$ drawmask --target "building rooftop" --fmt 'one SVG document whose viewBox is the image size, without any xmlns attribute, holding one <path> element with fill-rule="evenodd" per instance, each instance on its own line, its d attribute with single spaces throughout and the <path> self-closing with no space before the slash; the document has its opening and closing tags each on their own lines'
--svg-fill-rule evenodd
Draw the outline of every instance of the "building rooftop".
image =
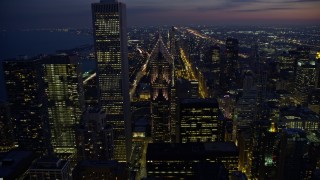
<svg viewBox="0 0 320 180">
<path fill-rule="evenodd" d="M 14 150 L 9 152 L 0 154 L 0 177 L 6 179 L 16 179 L 26 171 L 32 162 L 34 160 L 35 156 L 32 151 L 20 151 Z"/>
<path fill-rule="evenodd" d="M 217 99 L 207 99 L 193 98 L 189 98 L 187 99 L 182 99 L 181 101 L 181 105 L 184 107 L 188 107 L 188 106 L 200 108 L 203 107 L 213 106 L 218 107 L 218 103 Z M 197 106 L 194 106 L 194 104 L 197 104 Z"/>
<path fill-rule="evenodd" d="M 174 143 L 170 144 L 164 143 L 156 143 L 148 144 L 147 156 L 147 160 L 196 160 L 211 158 L 230 156 L 238 156 L 239 150 L 233 142 L 213 142 L 211 143 Z"/>
<path fill-rule="evenodd" d="M 32 165 L 29 169 L 29 170 L 38 169 L 51 169 L 51 170 L 55 169 L 59 170 L 64 168 L 68 163 L 68 161 L 67 160 L 63 160 L 56 157 L 43 157 L 39 159 L 34 163 Z"/>
<path fill-rule="evenodd" d="M 77 165 L 78 168 L 93 168 L 97 169 L 102 168 L 107 168 L 122 167 L 124 168 L 123 164 L 120 163 L 114 160 L 98 160 L 100 161 L 96 160 L 86 160 L 79 162 Z"/>
</svg>

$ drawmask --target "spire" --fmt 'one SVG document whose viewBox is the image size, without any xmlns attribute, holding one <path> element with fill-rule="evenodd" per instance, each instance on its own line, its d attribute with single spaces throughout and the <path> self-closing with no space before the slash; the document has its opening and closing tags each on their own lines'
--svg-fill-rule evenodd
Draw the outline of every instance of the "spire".
<svg viewBox="0 0 320 180">
<path fill-rule="evenodd" d="M 171 64 L 172 64 L 173 60 L 173 59 L 169 51 L 163 41 L 161 34 L 159 33 L 158 35 L 158 39 L 151 53 L 150 52 L 150 57 L 151 61 L 153 59 L 157 59 L 155 58 L 151 58 L 157 56 L 158 56 L 158 52 L 161 52 L 164 58 Z"/>
</svg>

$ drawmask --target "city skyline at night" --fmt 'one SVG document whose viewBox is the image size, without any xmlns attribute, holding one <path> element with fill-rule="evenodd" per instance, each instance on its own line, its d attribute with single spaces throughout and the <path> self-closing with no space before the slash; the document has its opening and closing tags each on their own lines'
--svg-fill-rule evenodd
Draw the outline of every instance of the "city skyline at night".
<svg viewBox="0 0 320 180">
<path fill-rule="evenodd" d="M 320 179 L 320 21 L 320 0 L 178 0 L 174 1 L 164 0 L 64 0 L 48 1 L 30 0 L 26 2 L 3 0 L 0 4 L 0 179 L 77 179 L 140 180 L 158 179 L 249 180 L 272 179 L 313 180 Z"/>
</svg>

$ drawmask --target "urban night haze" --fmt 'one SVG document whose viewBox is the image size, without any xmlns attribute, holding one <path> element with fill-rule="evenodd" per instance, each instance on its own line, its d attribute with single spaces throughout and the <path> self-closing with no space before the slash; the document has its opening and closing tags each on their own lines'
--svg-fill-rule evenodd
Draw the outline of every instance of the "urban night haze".
<svg viewBox="0 0 320 180">
<path fill-rule="evenodd" d="M 61 180 L 155 180 L 320 180 L 320 0 L 105 0 L 30 0 L 26 1 L 10 0 L 1 0 L 0 5 L 0 180 L 40 180 L 44 179 Z"/>
</svg>

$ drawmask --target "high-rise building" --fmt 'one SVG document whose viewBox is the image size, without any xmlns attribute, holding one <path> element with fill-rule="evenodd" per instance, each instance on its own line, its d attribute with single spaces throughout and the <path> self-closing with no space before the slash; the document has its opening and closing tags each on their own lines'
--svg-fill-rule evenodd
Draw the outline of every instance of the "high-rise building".
<svg viewBox="0 0 320 180">
<path fill-rule="evenodd" d="M 251 153 L 249 157 L 251 175 L 253 179 L 260 178 L 258 177 L 263 177 L 263 175 L 261 176 L 259 175 L 259 171 L 261 167 L 263 167 L 264 162 L 265 163 L 270 163 L 269 155 L 266 156 L 268 156 L 265 160 L 264 148 L 268 148 L 265 143 L 267 143 L 264 139 L 266 135 L 262 134 L 269 129 L 270 129 L 270 124 L 271 124 L 269 120 L 256 120 L 258 121 L 253 121 L 250 128 L 252 133 L 251 134 L 251 140 L 250 150 L 249 152 Z M 272 139 L 275 140 L 275 138 Z"/>
<path fill-rule="evenodd" d="M 0 152 L 6 152 L 13 148 L 14 146 L 13 132 L 12 125 L 12 121 L 9 110 L 9 104 L 4 102 L 3 102 L 0 101 L 0 141 Z"/>
<path fill-rule="evenodd" d="M 298 62 L 299 60 L 302 61 L 300 60 L 304 61 L 308 61 L 310 58 L 310 47 L 304 46 L 300 46 L 298 47 L 297 47 L 296 51 L 296 55 Z"/>
<path fill-rule="evenodd" d="M 260 61 L 259 63 L 258 72 L 257 76 L 256 89 L 256 110 L 255 120 L 260 120 L 264 118 L 264 107 L 266 99 L 267 91 L 267 75 L 266 68 Z"/>
<path fill-rule="evenodd" d="M 239 47 L 238 40 L 233 38 L 227 38 L 226 43 L 225 61 L 223 64 L 224 70 L 223 74 L 224 86 L 228 88 L 229 90 L 229 88 L 234 86 L 236 81 L 236 73 L 239 69 L 238 61 L 238 57 Z"/>
<path fill-rule="evenodd" d="M 216 88 L 218 88 L 220 84 L 221 65 L 221 51 L 219 46 L 213 46 L 210 48 L 211 60 L 211 72 L 213 73 L 214 79 L 214 84 Z"/>
<path fill-rule="evenodd" d="M 252 133 L 249 128 L 245 128 L 247 129 L 243 129 L 239 134 L 237 139 L 237 143 L 239 150 L 239 170 L 242 170 L 240 171 L 245 172 L 248 177 L 251 177 L 251 171 L 252 161 L 251 163 L 252 157 L 252 140 L 251 142 Z"/>
<path fill-rule="evenodd" d="M 82 119 L 78 128 L 77 129 L 77 150 L 79 160 L 109 160 L 113 159 L 113 130 L 111 125 L 107 123 L 105 111 L 99 108 L 88 108 L 83 114 Z"/>
<path fill-rule="evenodd" d="M 222 140 L 223 135 L 220 131 L 222 130 L 221 124 L 222 120 L 219 119 L 219 108 L 218 103 L 216 99 L 184 99 L 180 102 L 178 115 L 179 119 L 180 129 L 180 142 L 184 143 L 189 142 L 213 142 Z"/>
<path fill-rule="evenodd" d="M 68 160 L 64 160 L 54 157 L 42 157 L 34 162 L 30 167 L 28 171 L 28 173 L 30 180 L 47 179 L 56 179 L 71 180 L 71 178 L 70 173 L 71 175 L 70 163 Z"/>
<path fill-rule="evenodd" d="M 277 171 L 278 167 L 277 160 L 279 152 L 279 147 L 278 149 L 279 143 L 279 139 L 280 133 L 276 132 L 271 126 L 271 129 L 263 132 L 261 140 L 262 142 L 260 146 L 260 152 L 259 156 L 262 157 L 262 162 L 260 165 L 259 170 L 259 174 L 258 179 L 276 179 Z"/>
<path fill-rule="evenodd" d="M 294 76 L 296 65 L 296 61 L 295 54 L 296 56 L 296 51 L 288 51 L 290 52 L 285 52 L 281 54 L 278 58 L 279 63 L 278 70 L 281 73 L 289 73 L 293 78 Z"/>
<path fill-rule="evenodd" d="M 315 130 L 317 131 L 311 131 L 307 132 L 308 148 L 308 155 L 304 157 L 308 161 L 305 161 L 308 165 L 306 169 L 305 176 L 307 176 L 314 173 L 318 170 L 319 170 L 320 164 L 320 130 Z"/>
<path fill-rule="evenodd" d="M 320 88 L 313 90 L 308 96 L 308 108 L 319 115 L 320 115 Z"/>
<path fill-rule="evenodd" d="M 282 135 L 280 142 L 280 147 L 279 161 L 278 178 L 276 179 L 302 179 L 303 171 L 303 157 L 304 155 L 307 151 L 307 141 L 306 134 L 303 130 L 299 129 L 285 129 Z"/>
<path fill-rule="evenodd" d="M 46 97 L 43 79 L 43 71 L 40 60 L 36 59 L 23 59 L 19 60 L 3 61 L 4 76 L 9 106 L 11 113 L 14 138 L 20 149 L 31 150 L 40 154 L 46 154 L 48 151 L 48 142 L 49 137 L 48 130 L 48 116 L 46 106 Z"/>
<path fill-rule="evenodd" d="M 76 150 L 75 127 L 80 123 L 80 119 L 84 108 L 83 85 L 82 76 L 80 66 L 80 62 L 77 56 L 59 55 L 49 56 L 43 58 L 44 68 L 45 74 L 44 78 L 46 85 L 45 91 L 48 99 L 48 110 L 51 135 L 51 143 L 53 150 L 59 157 L 68 158 L 75 158 Z"/>
<path fill-rule="evenodd" d="M 254 79 L 253 75 L 251 71 L 248 71 L 244 73 L 243 88 L 243 94 L 247 94 L 252 88 L 253 90 L 254 84 Z"/>
<path fill-rule="evenodd" d="M 171 109 L 171 94 L 172 72 L 172 59 L 170 54 L 163 42 L 160 33 L 159 38 L 157 42 L 150 55 L 150 72 L 151 94 L 151 116 L 152 126 L 151 135 L 154 142 L 171 142 L 172 140 L 171 132 L 172 124 L 170 115 Z"/>
<path fill-rule="evenodd" d="M 99 102 L 99 93 L 97 80 L 98 80 L 95 72 L 91 71 L 83 74 L 83 82 L 84 90 L 85 106 L 88 107 L 94 107 L 98 106 Z"/>
<path fill-rule="evenodd" d="M 295 84 L 295 95 L 297 102 L 303 105 L 306 105 L 307 101 L 308 95 L 316 86 L 316 74 L 317 70 L 315 61 L 308 61 L 304 59 L 300 60 L 298 60 L 296 77 Z"/>
<path fill-rule="evenodd" d="M 316 59 L 317 72 L 315 73 L 317 73 L 316 78 L 316 88 L 319 88 L 320 90 L 320 52 L 317 52 Z"/>
<path fill-rule="evenodd" d="M 173 58 L 172 63 L 172 73 L 171 93 L 171 103 L 170 108 L 171 128 L 171 134 L 173 142 L 178 142 L 177 129 L 178 128 L 177 123 L 176 111 L 178 96 L 176 78 L 176 69 L 175 65 L 178 61 L 178 55 L 179 55 L 177 46 L 176 33 L 175 27 L 172 27 L 170 33 L 169 32 L 170 37 L 168 40 L 169 42 L 170 52 Z"/>
<path fill-rule="evenodd" d="M 131 149 L 131 133 L 130 110 L 129 83 L 129 73 L 127 52 L 126 13 L 126 5 L 116 0 L 101 0 L 101 2 L 92 4 L 93 29 L 95 53 L 97 61 L 97 71 L 100 94 L 100 101 L 101 107 L 106 111 L 108 122 L 114 127 L 114 158 L 119 161 L 125 162 L 129 160 Z"/>
<path fill-rule="evenodd" d="M 255 88 L 254 88 L 249 91 L 247 91 L 242 97 L 241 96 L 237 102 L 235 112 L 235 121 L 236 121 L 235 125 L 238 127 L 243 127 L 245 126 L 249 127 L 251 123 L 255 118 L 257 108 L 256 105 L 256 96 L 257 92 Z"/>
</svg>

